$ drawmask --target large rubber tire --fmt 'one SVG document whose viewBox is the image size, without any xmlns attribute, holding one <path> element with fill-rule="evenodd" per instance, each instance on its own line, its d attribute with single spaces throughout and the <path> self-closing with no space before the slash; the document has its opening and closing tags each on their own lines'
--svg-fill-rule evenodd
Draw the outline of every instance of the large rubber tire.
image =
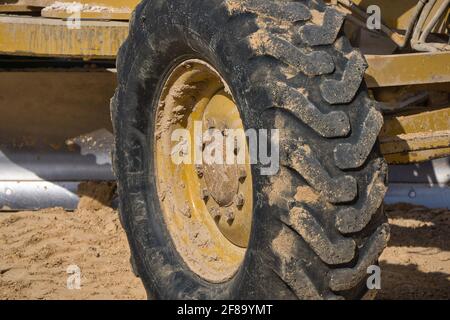
<svg viewBox="0 0 450 320">
<path fill-rule="evenodd" d="M 340 31 L 344 18 L 339 12 L 319 1 L 281 1 L 259 0 L 230 1 L 218 0 L 154 0 L 142 2 L 134 12 L 130 25 L 130 34 L 120 50 L 117 60 L 119 84 L 111 105 L 115 134 L 114 168 L 118 179 L 121 218 L 128 236 L 136 267 L 151 299 L 358 299 L 366 294 L 367 267 L 376 263 L 388 240 L 389 228 L 381 208 L 386 188 L 387 166 L 377 150 L 377 136 L 382 126 L 383 119 L 374 102 L 369 99 L 363 80 L 366 63 L 361 53 L 352 47 Z M 215 284 L 207 282 L 189 270 L 176 250 L 165 225 L 157 194 L 154 167 L 154 141 L 155 111 L 161 84 L 171 66 L 183 57 L 197 58 L 207 61 L 218 70 L 230 86 L 246 128 L 280 128 L 281 169 L 276 176 L 261 176 L 258 164 L 252 167 L 255 203 L 250 241 L 244 260 L 236 275 L 225 283 Z"/>
</svg>

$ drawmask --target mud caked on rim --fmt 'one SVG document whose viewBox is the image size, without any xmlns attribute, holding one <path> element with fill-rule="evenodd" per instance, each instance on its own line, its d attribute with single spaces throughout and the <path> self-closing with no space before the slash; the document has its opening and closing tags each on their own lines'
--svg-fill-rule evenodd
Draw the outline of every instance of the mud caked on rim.
<svg viewBox="0 0 450 320">
<path fill-rule="evenodd" d="M 248 150 L 246 146 L 246 163 L 239 164 L 236 157 L 233 165 L 225 162 L 227 149 L 223 150 L 221 163 L 208 163 L 202 155 L 208 141 L 205 134 L 210 130 L 218 130 L 222 135 L 232 130 L 244 132 L 242 120 L 227 85 L 217 71 L 210 65 L 202 60 L 190 59 L 177 64 L 170 72 L 164 84 L 158 105 L 155 138 L 156 177 L 158 184 L 158 193 L 161 200 L 165 222 L 178 251 L 191 269 L 202 278 L 212 282 L 220 282 L 230 279 L 236 272 L 243 259 L 250 235 L 252 212 L 252 181 Z M 187 140 L 174 141 L 174 132 L 180 129 L 186 130 Z M 173 152 L 187 153 L 179 156 L 187 156 L 187 163 L 176 163 Z M 195 139 L 202 139 L 200 151 L 195 144 Z M 184 147 L 177 150 L 175 142 Z"/>
<path fill-rule="evenodd" d="M 366 63 L 362 54 L 353 48 L 340 31 L 344 18 L 341 13 L 321 1 L 223 0 L 156 0 L 140 2 L 131 20 L 129 36 L 119 51 L 117 62 L 119 84 L 111 104 L 115 136 L 114 168 L 118 181 L 121 220 L 128 237 L 137 272 L 143 281 L 150 298 L 167 299 L 349 299 L 365 297 L 366 291 L 367 268 L 376 263 L 388 240 L 389 229 L 381 207 L 386 188 L 387 167 L 377 149 L 377 137 L 384 119 L 370 98 L 363 80 Z M 208 113 L 220 123 L 225 115 L 215 112 L 215 106 L 221 106 L 239 115 L 244 129 L 280 130 L 280 170 L 273 176 L 261 176 L 259 163 L 251 166 L 251 174 L 243 182 L 232 179 L 226 189 L 220 187 L 215 168 L 188 166 L 173 168 L 166 160 L 164 131 L 176 126 L 189 128 L 189 117 L 201 119 Z M 192 107 L 202 101 L 197 94 L 203 81 L 178 81 L 196 78 L 190 71 L 197 69 L 208 79 L 204 89 L 210 88 L 202 108 Z M 226 221 L 231 213 L 225 209 L 242 203 L 241 198 L 245 201 L 240 211 L 234 211 L 236 226 L 252 226 L 235 233 Z M 207 206 L 214 203 L 223 208 L 220 221 L 214 220 L 216 213 Z M 200 62 L 183 66 L 184 57 L 208 62 L 209 67 Z M 236 177 L 239 170 L 220 168 L 220 173 Z M 207 251 L 202 250 L 208 239 L 221 239 Z M 186 99 L 185 103 L 172 103 L 175 97 Z M 200 225 L 213 235 L 199 231 Z M 223 267 L 213 262 L 224 259 Z M 185 229 L 186 223 L 199 229 Z M 190 87 L 195 87 L 193 96 L 189 93 Z"/>
</svg>

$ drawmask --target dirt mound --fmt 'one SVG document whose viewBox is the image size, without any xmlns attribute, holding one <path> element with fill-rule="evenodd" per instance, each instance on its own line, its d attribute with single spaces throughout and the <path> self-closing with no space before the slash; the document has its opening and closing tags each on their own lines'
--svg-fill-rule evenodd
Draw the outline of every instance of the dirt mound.
<svg viewBox="0 0 450 320">
<path fill-rule="evenodd" d="M 80 199 L 78 206 L 78 210 L 101 210 L 102 208 L 111 206 L 111 203 L 117 187 L 115 182 L 84 182 L 79 185 L 77 192 Z"/>
</svg>

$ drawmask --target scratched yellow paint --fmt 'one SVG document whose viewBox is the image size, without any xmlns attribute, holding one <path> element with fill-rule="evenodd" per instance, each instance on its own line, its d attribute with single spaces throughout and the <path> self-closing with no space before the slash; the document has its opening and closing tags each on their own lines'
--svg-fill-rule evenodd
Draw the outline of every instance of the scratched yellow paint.
<svg viewBox="0 0 450 320">
<path fill-rule="evenodd" d="M 71 57 L 78 57 L 86 59 L 96 59 L 101 58 L 114 59 L 120 46 L 127 36 L 128 32 L 128 23 L 116 21 L 82 21 L 79 29 L 69 28 L 67 22 L 59 19 L 20 17 L 0 16 L 0 53 L 5 54 L 36 56 Z"/>
<path fill-rule="evenodd" d="M 369 65 L 365 78 L 368 87 L 381 87 L 422 84 L 450 82 L 450 52 L 442 52 L 438 53 L 419 53 L 391 55 L 365 55 L 366 59 Z"/>
</svg>

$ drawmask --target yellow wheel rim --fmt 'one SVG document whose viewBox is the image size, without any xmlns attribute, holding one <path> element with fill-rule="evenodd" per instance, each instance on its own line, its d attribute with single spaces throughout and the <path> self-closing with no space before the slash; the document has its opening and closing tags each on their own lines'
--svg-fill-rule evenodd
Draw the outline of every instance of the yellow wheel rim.
<svg viewBox="0 0 450 320">
<path fill-rule="evenodd" d="M 165 223 L 177 250 L 192 271 L 208 281 L 216 283 L 223 282 L 231 278 L 237 271 L 243 259 L 250 236 L 253 206 L 252 180 L 248 147 L 243 133 L 244 127 L 237 107 L 225 81 L 212 66 L 202 60 L 187 60 L 176 66 L 169 75 L 163 87 L 158 106 L 155 138 L 156 180 Z M 207 135 L 208 131 L 217 135 L 221 134 L 224 141 L 231 136 L 242 143 L 235 146 L 224 143 L 222 158 L 225 163 L 218 164 L 205 161 L 205 154 L 217 156 L 211 147 L 217 139 Z M 172 141 L 175 133 L 181 130 L 189 134 L 190 141 L 182 151 L 176 148 L 177 141 Z M 179 152 L 178 156 L 188 158 L 192 161 L 178 164 L 174 160 L 174 153 Z M 227 155 L 234 152 L 235 160 L 227 163 Z M 202 141 L 196 140 L 200 131 L 203 137 Z"/>
</svg>

